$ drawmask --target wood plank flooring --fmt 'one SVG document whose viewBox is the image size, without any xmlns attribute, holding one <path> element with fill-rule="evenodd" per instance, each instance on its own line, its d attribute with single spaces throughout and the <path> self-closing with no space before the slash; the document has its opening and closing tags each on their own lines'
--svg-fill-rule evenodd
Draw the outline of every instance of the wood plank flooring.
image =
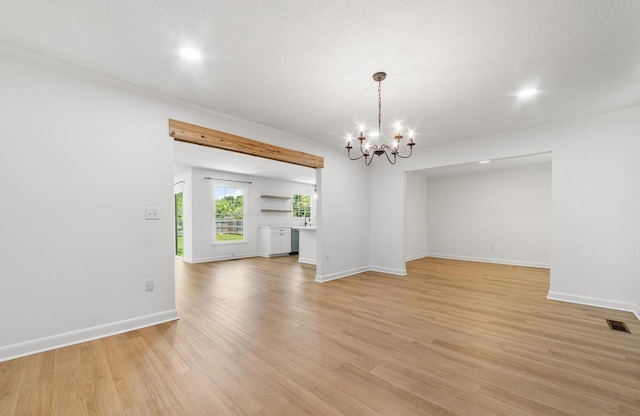
<svg viewBox="0 0 640 416">
<path fill-rule="evenodd" d="M 259 258 L 194 265 L 176 261 L 177 304 L 181 320 L 87 343 L 0 363 L 0 415 L 261 415 L 640 415 L 640 324 L 633 314 L 547 300 L 548 270 L 427 258 L 410 262 L 406 278 L 371 272 L 326 283 L 314 283 L 314 267 L 297 263 L 295 256 L 267 259 Z M 609 330 L 605 318 L 625 321 L 632 334 Z"/>
</svg>

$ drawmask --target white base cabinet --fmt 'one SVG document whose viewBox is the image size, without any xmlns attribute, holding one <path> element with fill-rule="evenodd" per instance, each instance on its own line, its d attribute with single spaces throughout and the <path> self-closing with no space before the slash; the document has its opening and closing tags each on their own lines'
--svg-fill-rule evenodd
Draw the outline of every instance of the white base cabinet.
<svg viewBox="0 0 640 416">
<path fill-rule="evenodd" d="M 312 227 L 299 227 L 299 262 L 304 263 L 316 265 L 317 264 L 316 257 L 316 246 L 317 248 L 316 239 L 316 227 Z"/>
<path fill-rule="evenodd" d="M 259 228 L 258 254 L 263 257 L 269 257 L 287 255 L 291 252 L 291 227 L 270 227 L 264 226 Z"/>
</svg>

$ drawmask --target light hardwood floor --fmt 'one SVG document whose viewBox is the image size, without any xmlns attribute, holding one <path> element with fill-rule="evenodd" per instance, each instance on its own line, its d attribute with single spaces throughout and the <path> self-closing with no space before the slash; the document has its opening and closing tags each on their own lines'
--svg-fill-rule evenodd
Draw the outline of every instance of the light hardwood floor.
<svg viewBox="0 0 640 416">
<path fill-rule="evenodd" d="M 321 284 L 313 281 L 315 268 L 297 263 L 295 256 L 270 259 L 260 258 L 194 265 L 176 261 L 178 321 L 7 362 L 0 364 L 0 414 L 5 415 L 473 415 L 640 415 L 640 324 L 632 314 L 547 300 L 548 270 L 437 259 L 422 259 L 408 263 L 408 277 L 398 277 L 372 272 Z M 632 334 L 610 331 L 604 318 L 626 321 Z"/>
</svg>

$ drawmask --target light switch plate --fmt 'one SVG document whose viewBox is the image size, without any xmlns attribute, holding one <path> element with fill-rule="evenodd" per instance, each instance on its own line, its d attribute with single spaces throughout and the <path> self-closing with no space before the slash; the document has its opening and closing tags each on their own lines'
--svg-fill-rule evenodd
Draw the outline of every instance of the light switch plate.
<svg viewBox="0 0 640 416">
<path fill-rule="evenodd" d="M 148 220 L 159 220 L 159 208 L 151 207 L 146 207 L 145 210 L 145 219 Z"/>
</svg>

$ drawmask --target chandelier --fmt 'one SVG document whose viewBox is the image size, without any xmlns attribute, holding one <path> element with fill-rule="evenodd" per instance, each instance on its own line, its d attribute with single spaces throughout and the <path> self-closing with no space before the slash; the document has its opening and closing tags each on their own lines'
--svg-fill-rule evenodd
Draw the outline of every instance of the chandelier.
<svg viewBox="0 0 640 416">
<path fill-rule="evenodd" d="M 403 138 L 402 129 L 399 123 L 396 126 L 395 133 L 390 145 L 382 143 L 381 128 L 381 82 L 385 79 L 387 74 L 384 72 L 378 72 L 373 75 L 373 80 L 378 82 L 378 136 L 379 144 L 372 145 L 366 142 L 366 138 L 364 135 L 364 127 L 362 124 L 359 129 L 359 136 L 357 139 L 360 143 L 359 145 L 360 155 L 356 157 L 352 157 L 350 152 L 353 147 L 351 143 L 351 136 L 348 136 L 346 147 L 349 159 L 353 160 L 357 160 L 364 157 L 365 165 L 370 165 L 374 158 L 373 155 L 380 156 L 384 154 L 391 164 L 396 164 L 397 157 L 404 158 L 409 158 L 412 154 L 412 149 L 415 144 L 413 131 L 409 131 L 409 141 L 407 145 L 409 148 L 409 153 L 405 155 L 400 155 L 400 142 Z"/>
</svg>

